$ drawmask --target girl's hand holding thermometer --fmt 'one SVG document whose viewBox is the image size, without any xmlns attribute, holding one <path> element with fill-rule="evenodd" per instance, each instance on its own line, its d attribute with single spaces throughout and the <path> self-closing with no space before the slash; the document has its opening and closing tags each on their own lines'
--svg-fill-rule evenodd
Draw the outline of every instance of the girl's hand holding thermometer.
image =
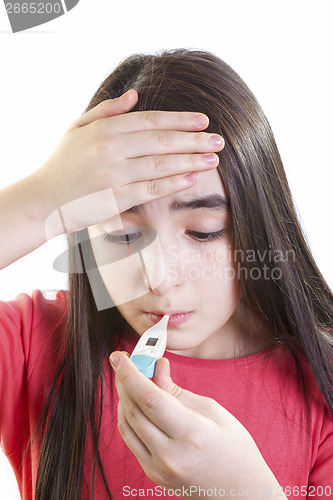
<svg viewBox="0 0 333 500">
<path fill-rule="evenodd" d="M 154 482 L 163 487 L 173 490 L 187 488 L 191 493 L 191 498 L 201 498 L 199 488 L 207 490 L 243 491 L 250 488 L 256 497 L 263 498 L 267 489 L 271 488 L 271 498 L 278 498 L 275 493 L 279 492 L 279 485 L 274 475 L 266 463 L 251 435 L 246 429 L 233 415 L 211 398 L 200 396 L 177 386 L 171 379 L 168 360 L 164 358 L 157 360 L 154 376 L 152 380 L 139 371 L 124 353 L 115 351 L 110 357 L 110 361 L 116 373 L 116 386 L 119 397 L 118 414 L 118 428 L 126 444 L 135 455 L 147 476 Z M 230 492 L 229 496 L 239 497 Z M 287 499 L 283 494 L 280 498 Z M 154 340 L 158 337 L 151 335 Z"/>
</svg>

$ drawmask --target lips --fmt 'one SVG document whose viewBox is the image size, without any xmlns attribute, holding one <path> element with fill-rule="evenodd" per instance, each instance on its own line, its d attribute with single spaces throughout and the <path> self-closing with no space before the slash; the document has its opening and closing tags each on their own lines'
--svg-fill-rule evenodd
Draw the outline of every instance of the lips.
<svg viewBox="0 0 333 500">
<path fill-rule="evenodd" d="M 180 326 L 182 324 L 188 321 L 192 315 L 194 311 L 153 311 L 151 312 L 144 312 L 147 316 L 154 324 L 161 320 L 164 315 L 169 315 L 168 327 Z"/>
</svg>

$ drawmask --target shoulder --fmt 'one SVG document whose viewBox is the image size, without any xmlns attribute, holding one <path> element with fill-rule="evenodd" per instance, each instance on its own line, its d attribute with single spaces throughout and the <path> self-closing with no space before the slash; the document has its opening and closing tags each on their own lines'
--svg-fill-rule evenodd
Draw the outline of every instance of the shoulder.
<svg viewBox="0 0 333 500">
<path fill-rule="evenodd" d="M 29 433 L 29 425 L 35 420 L 43 402 L 44 396 L 60 355 L 61 338 L 66 330 L 67 306 L 67 292 L 57 292 L 53 299 L 47 298 L 40 290 L 35 290 L 31 295 L 25 294 L 18 295 L 15 300 L 5 302 L 0 300 L 0 434 L 1 446 L 8 456 L 16 447 L 25 446 L 25 440 Z"/>
<path fill-rule="evenodd" d="M 50 313 L 64 314 L 67 309 L 68 295 L 68 291 L 58 291 L 54 290 L 48 291 L 34 290 L 31 295 L 24 293 L 20 294 L 13 300 L 5 302 L 0 300 L 0 318 L 3 320 L 7 318 L 12 319 L 14 323 L 16 318 L 23 320 L 26 318 L 33 320 L 39 319 Z"/>
<path fill-rule="evenodd" d="M 31 295 L 24 293 L 18 295 L 15 300 L 7 301 L 9 302 L 0 301 L 0 326 L 2 342 L 2 347 L 5 352 L 16 353 L 24 358 L 27 368 L 32 368 L 41 350 L 53 336 L 53 332 L 64 332 L 67 318 L 68 304 L 68 291 L 54 291 L 52 295 L 48 292 L 43 292 L 39 290 L 34 290 Z"/>
<path fill-rule="evenodd" d="M 284 366 L 283 376 L 288 382 L 294 386 L 294 393 L 298 401 L 304 400 L 304 410 L 310 418 L 311 432 L 313 439 L 313 444 L 318 447 L 329 438 L 331 447 L 333 443 L 333 413 L 325 399 L 314 374 L 309 361 L 304 354 L 293 355 L 285 349 L 287 363 Z M 331 459 L 333 462 L 333 456 L 331 452 Z"/>
</svg>

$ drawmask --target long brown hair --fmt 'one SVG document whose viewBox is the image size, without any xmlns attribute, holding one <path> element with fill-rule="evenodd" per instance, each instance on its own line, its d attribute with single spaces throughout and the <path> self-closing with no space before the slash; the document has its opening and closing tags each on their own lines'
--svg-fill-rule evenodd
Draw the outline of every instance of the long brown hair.
<svg viewBox="0 0 333 500">
<path fill-rule="evenodd" d="M 285 343 L 294 356 L 305 356 L 329 408 L 333 410 L 332 367 L 333 340 L 332 329 L 333 307 L 332 294 L 313 259 L 298 222 L 281 159 L 269 124 L 256 99 L 240 77 L 224 62 L 213 54 L 201 51 L 179 49 L 155 55 L 134 55 L 123 61 L 102 83 L 88 105 L 86 112 L 105 99 L 116 98 L 131 88 L 136 89 L 140 97 L 134 110 L 196 111 L 206 113 L 210 120 L 209 131 L 222 134 L 226 145 L 220 154 L 219 169 L 230 201 L 235 255 L 241 268 L 242 308 L 245 316 L 249 312 L 270 327 L 265 331 L 273 344 Z M 36 500 L 74 500 L 80 498 L 83 459 L 87 430 L 91 429 L 95 450 L 95 465 L 99 467 L 104 480 L 106 496 L 111 499 L 110 490 L 105 478 L 98 448 L 103 399 L 103 361 L 118 344 L 125 322 L 116 307 L 101 311 L 97 310 L 86 274 L 70 274 L 69 307 L 65 354 L 55 376 L 45 408 L 40 427 L 42 442 L 36 486 Z M 68 237 L 72 261 L 80 261 L 80 243 L 82 235 L 73 234 Z M 95 398 L 97 386 L 102 394 L 99 409 Z M 260 278 L 251 279 L 254 267 L 261 272 Z M 269 259 L 277 254 L 293 258 Z M 251 251 L 254 259 L 243 258 Z M 270 273 L 266 280 L 264 271 Z M 94 476 L 86 481 L 94 482 Z M 263 260 L 258 255 L 267 255 Z"/>
</svg>

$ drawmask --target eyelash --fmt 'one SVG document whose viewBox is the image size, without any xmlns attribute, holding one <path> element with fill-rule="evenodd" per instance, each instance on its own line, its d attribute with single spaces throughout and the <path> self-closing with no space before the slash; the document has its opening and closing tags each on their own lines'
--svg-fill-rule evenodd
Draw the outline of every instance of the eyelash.
<svg viewBox="0 0 333 500">
<path fill-rule="evenodd" d="M 139 232 L 133 232 L 135 233 L 130 233 L 122 235 L 114 235 L 110 233 L 106 233 L 105 236 L 105 240 L 106 240 L 112 243 L 122 244 L 126 244 L 133 243 L 130 238 L 131 236 L 135 236 L 139 237 L 143 234 Z M 136 241 L 137 237 L 136 239 L 133 241 Z"/>
<path fill-rule="evenodd" d="M 223 237 L 225 233 L 224 229 L 214 232 L 207 232 L 209 233 L 194 231 L 188 231 L 186 232 L 192 235 L 198 235 L 193 239 L 197 242 L 200 243 L 207 243 L 213 240 L 219 239 L 219 238 Z M 204 238 L 201 237 L 204 236 Z M 199 237 L 197 236 L 200 235 Z"/>
<path fill-rule="evenodd" d="M 224 229 L 214 232 L 207 232 L 209 233 L 194 231 L 187 231 L 187 233 L 193 236 L 196 243 L 207 243 L 214 240 L 218 239 L 224 236 L 225 230 Z M 105 233 L 105 240 L 106 240 L 112 243 L 121 244 L 127 244 L 135 242 L 141 235 L 141 233 L 137 232 L 136 233 L 132 233 L 121 235 L 114 235 L 110 233 Z M 137 236 L 133 242 L 130 237 Z"/>
</svg>

